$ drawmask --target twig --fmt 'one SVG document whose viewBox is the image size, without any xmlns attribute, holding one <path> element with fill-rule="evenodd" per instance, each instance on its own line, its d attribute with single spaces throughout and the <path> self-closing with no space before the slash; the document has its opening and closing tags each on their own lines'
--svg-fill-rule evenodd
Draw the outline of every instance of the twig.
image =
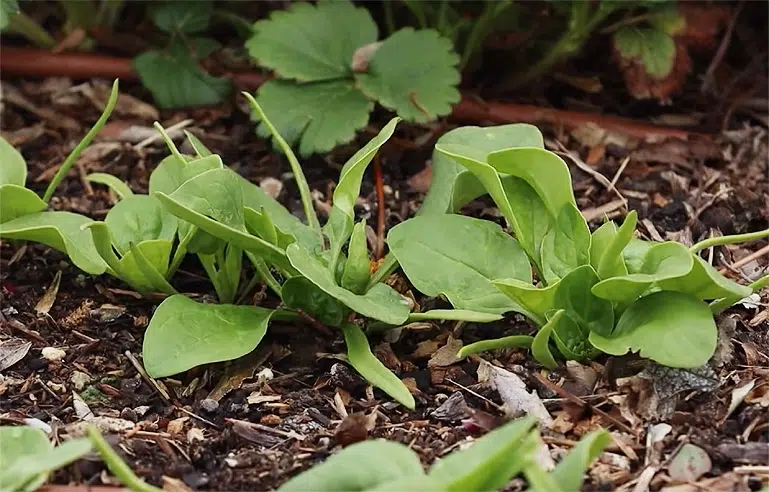
<svg viewBox="0 0 769 492">
<path fill-rule="evenodd" d="M 615 174 L 610 183 L 612 187 L 615 187 L 620 177 L 624 171 L 626 167 L 630 161 L 630 156 L 627 156 L 622 162 L 618 170 Z M 620 193 L 618 189 L 618 193 Z"/>
<path fill-rule="evenodd" d="M 449 378 L 445 379 L 451 383 L 470 394 L 484 401 L 498 410 L 504 412 L 504 406 L 499 405 L 487 398 L 480 394 L 461 384 L 456 382 Z"/>
<path fill-rule="evenodd" d="M 386 218 L 383 176 L 381 168 L 380 158 L 378 154 L 374 158 L 374 168 L 376 191 L 378 208 L 377 213 L 377 241 L 375 251 L 375 259 L 378 260 L 382 258 L 384 250 Z"/>
<path fill-rule="evenodd" d="M 627 201 L 622 195 L 612 182 L 611 182 L 601 173 L 593 169 L 581 160 L 578 155 L 570 151 L 559 141 L 555 139 L 556 146 L 562 150 L 554 153 L 568 157 L 572 160 L 577 167 L 594 178 L 608 190 L 614 192 L 623 203 L 626 208 L 627 206 Z"/>
<path fill-rule="evenodd" d="M 725 34 L 712 60 L 707 69 L 706 73 L 703 78 L 703 82 L 701 88 L 701 93 L 707 93 L 711 92 L 714 81 L 714 75 L 724 56 L 731 41 L 731 38 L 738 18 L 744 5 L 744 0 L 742 0 L 735 11 Z"/>
<path fill-rule="evenodd" d="M 218 430 L 221 430 L 221 427 L 214 423 L 180 406 L 176 405 L 175 409 L 184 413 Z"/>
<path fill-rule="evenodd" d="M 612 212 L 621 208 L 626 207 L 626 202 L 622 200 L 618 199 L 600 206 L 584 210 L 582 214 L 586 221 L 590 222 Z"/>
<path fill-rule="evenodd" d="M 161 133 L 158 132 L 145 139 L 134 146 L 134 150 L 140 150 L 145 147 L 163 138 Z M 194 123 L 194 119 L 185 119 L 173 125 L 165 130 L 168 135 L 181 130 Z"/>
<path fill-rule="evenodd" d="M 266 426 L 264 425 L 236 419 L 225 418 L 225 422 L 233 424 L 240 424 L 249 427 L 253 429 L 287 438 L 292 438 L 301 441 L 307 437 L 294 431 L 284 431 Z"/>
<path fill-rule="evenodd" d="M 170 395 L 152 378 L 148 374 L 141 364 L 131 352 L 127 350 L 125 353 L 125 355 L 147 383 L 156 390 L 156 391 L 166 403 L 170 404 L 171 402 Z"/>
<path fill-rule="evenodd" d="M 296 311 L 300 316 L 300 317 L 306 321 L 314 328 L 323 334 L 327 336 L 332 337 L 333 333 L 321 322 L 304 311 L 300 309 L 296 309 Z"/>
<path fill-rule="evenodd" d="M 730 268 L 736 270 L 752 261 L 769 254 L 769 245 L 768 245 L 746 256 L 726 267 L 720 269 L 719 273 L 723 274 L 727 273 Z"/>
</svg>

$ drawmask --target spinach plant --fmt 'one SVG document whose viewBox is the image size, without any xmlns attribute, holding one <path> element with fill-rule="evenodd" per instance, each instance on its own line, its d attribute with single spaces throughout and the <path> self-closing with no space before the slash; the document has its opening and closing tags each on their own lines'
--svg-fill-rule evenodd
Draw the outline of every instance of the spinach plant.
<svg viewBox="0 0 769 492">
<path fill-rule="evenodd" d="M 746 286 L 727 279 L 696 254 L 701 248 L 745 241 L 769 235 L 769 230 L 707 240 L 688 248 L 676 242 L 653 243 L 633 237 L 638 216 L 632 211 L 619 227 L 609 221 L 591 233 L 575 203 L 568 167 L 558 156 L 541 148 L 531 128 L 509 126 L 483 129 L 458 129 L 436 145 L 436 152 L 454 161 L 458 166 L 441 168 L 420 216 L 395 226 L 387 236 L 391 252 L 413 285 L 427 295 L 444 295 L 456 309 L 498 314 L 511 311 L 524 314 L 540 327 L 535 337 L 515 336 L 483 341 L 462 348 L 459 357 L 494 348 L 530 346 L 534 357 L 548 368 L 556 366 L 556 354 L 566 359 L 585 360 L 604 352 L 615 356 L 634 351 L 663 365 L 694 368 L 707 362 L 716 348 L 717 328 L 712 316 L 768 284 L 769 276 Z M 487 222 L 450 213 L 485 191 L 492 197 L 516 238 L 507 238 L 500 228 Z M 536 274 L 537 284 L 532 283 L 531 267 Z"/>
<path fill-rule="evenodd" d="M 584 473 L 591 462 L 599 456 L 610 440 L 609 434 L 603 430 L 592 432 L 584 437 L 553 471 L 545 472 L 536 461 L 536 453 L 541 441 L 533 418 L 527 417 L 507 424 L 485 435 L 467 449 L 454 452 L 436 461 L 426 474 L 416 453 L 403 444 L 382 440 L 367 441 L 351 445 L 320 464 L 293 478 L 277 490 L 281 492 L 312 490 L 319 491 L 393 491 L 406 490 L 455 491 L 482 491 L 501 490 L 515 476 L 523 472 L 529 480 L 529 490 L 539 492 L 571 491 L 581 489 Z"/>
<path fill-rule="evenodd" d="M 108 268 L 97 252 L 89 232 L 82 229 L 93 221 L 87 217 L 75 213 L 60 211 L 47 211 L 48 204 L 56 189 L 74 164 L 77 158 L 99 132 L 109 117 L 116 103 L 118 95 L 118 83 L 116 79 L 103 113 L 91 129 L 64 161 L 48 186 L 42 198 L 33 191 L 25 187 L 27 172 L 26 163 L 20 153 L 0 137 L 0 239 L 33 241 L 47 245 L 68 255 L 76 266 L 87 273 L 96 275 L 104 273 Z"/>
<path fill-rule="evenodd" d="M 254 35 L 245 43 L 251 55 L 261 66 L 275 71 L 278 76 L 260 87 L 257 98 L 279 131 L 291 145 L 298 144 L 299 153 L 304 156 L 330 150 L 338 144 L 350 142 L 357 131 L 366 125 L 375 101 L 409 121 L 427 122 L 450 112 L 452 104 L 459 101 L 458 84 L 460 77 L 456 67 L 460 58 L 454 53 L 451 41 L 432 29 L 403 28 L 382 41 L 378 41 L 378 27 L 366 9 L 356 7 L 347 0 L 316 3 L 296 3 L 287 11 L 274 11 L 268 19 L 254 23 Z M 262 121 L 258 130 L 263 137 L 270 134 L 269 127 Z"/>
</svg>

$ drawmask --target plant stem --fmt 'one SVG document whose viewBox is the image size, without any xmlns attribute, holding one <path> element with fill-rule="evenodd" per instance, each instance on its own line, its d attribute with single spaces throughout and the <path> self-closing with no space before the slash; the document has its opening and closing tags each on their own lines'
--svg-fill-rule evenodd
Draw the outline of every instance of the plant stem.
<svg viewBox="0 0 769 492">
<path fill-rule="evenodd" d="M 275 292 L 278 296 L 282 298 L 282 289 L 280 284 L 270 270 L 268 265 L 263 259 L 256 256 L 251 252 L 245 250 L 245 253 L 253 265 L 258 274 L 268 287 Z"/>
<path fill-rule="evenodd" d="M 719 246 L 733 244 L 737 244 L 759 239 L 769 236 L 769 229 L 755 232 L 736 235 L 722 236 L 709 238 L 699 242 L 692 246 L 689 250 L 692 253 L 696 253 L 702 250 L 715 246 Z"/>
<path fill-rule="evenodd" d="M 320 236 L 322 234 L 320 224 L 316 215 L 309 186 L 300 164 L 290 147 L 266 116 L 263 110 L 253 97 L 252 95 L 246 92 L 241 92 L 250 104 L 252 108 L 258 115 L 261 121 L 266 125 L 273 137 L 278 143 L 281 148 L 288 159 L 298 187 L 305 214 L 309 224 Z"/>
<path fill-rule="evenodd" d="M 104 439 L 98 430 L 93 426 L 88 426 L 87 433 L 89 438 L 93 446 L 98 451 L 107 467 L 114 476 L 124 485 L 135 492 L 162 492 L 161 490 L 147 483 L 134 474 L 128 465 L 124 462 Z"/>
<path fill-rule="evenodd" d="M 43 199 L 46 203 L 49 202 L 55 190 L 64 178 L 79 156 L 101 130 L 109 117 L 115 106 L 118 98 L 118 80 L 116 79 L 113 84 L 109 98 L 104 111 L 92 128 L 78 144 L 66 159 L 57 172 L 46 190 Z"/>
<path fill-rule="evenodd" d="M 388 32 L 388 36 L 393 34 L 395 31 L 395 26 L 394 15 L 392 6 L 393 2 L 389 1 L 385 1 L 383 4 L 385 23 Z"/>
<path fill-rule="evenodd" d="M 513 3 L 509 0 L 499 2 L 486 2 L 484 10 L 475 22 L 466 42 L 459 67 L 460 72 L 466 68 L 470 61 L 473 55 L 477 52 L 488 33 L 489 27 L 496 17 L 499 15 Z"/>
<path fill-rule="evenodd" d="M 750 284 L 749 286 L 753 291 L 755 293 L 759 292 L 761 290 L 768 285 L 769 285 L 769 275 L 767 275 Z"/>
<path fill-rule="evenodd" d="M 6 28 L 6 32 L 18 34 L 22 36 L 35 45 L 40 48 L 49 49 L 56 45 L 56 40 L 52 37 L 38 24 L 23 12 L 20 11 L 10 17 L 9 22 Z"/>
<path fill-rule="evenodd" d="M 383 262 L 377 270 L 371 277 L 367 285 L 366 290 L 367 291 L 377 284 L 381 282 L 385 279 L 397 269 L 398 265 L 397 259 L 395 257 L 392 253 L 387 253 Z"/>
</svg>

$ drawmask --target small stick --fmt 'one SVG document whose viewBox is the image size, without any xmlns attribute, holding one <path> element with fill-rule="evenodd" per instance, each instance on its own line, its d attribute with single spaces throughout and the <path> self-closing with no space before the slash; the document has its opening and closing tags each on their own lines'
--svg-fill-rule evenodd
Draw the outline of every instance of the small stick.
<svg viewBox="0 0 769 492">
<path fill-rule="evenodd" d="M 376 188 L 377 202 L 378 206 L 377 213 L 377 240 L 375 252 L 375 259 L 378 260 L 382 258 L 384 249 L 386 218 L 385 209 L 384 184 L 379 155 L 377 154 L 374 158 L 374 169 Z"/>
<path fill-rule="evenodd" d="M 754 252 L 735 262 L 728 267 L 720 268 L 719 273 L 724 274 L 728 272 L 729 268 L 736 270 L 752 261 L 769 254 L 769 245 L 768 245 Z"/>
<path fill-rule="evenodd" d="M 140 374 L 145 381 L 150 384 L 162 398 L 166 403 L 171 403 L 170 397 L 166 391 L 160 387 L 154 379 L 150 377 L 141 364 L 131 352 L 127 350 L 125 353 L 125 355 Z"/>
</svg>

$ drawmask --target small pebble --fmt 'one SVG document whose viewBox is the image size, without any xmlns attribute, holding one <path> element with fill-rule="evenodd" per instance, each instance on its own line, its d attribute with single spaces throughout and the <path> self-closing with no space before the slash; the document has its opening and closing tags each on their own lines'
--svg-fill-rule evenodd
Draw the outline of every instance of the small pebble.
<svg viewBox="0 0 769 492">
<path fill-rule="evenodd" d="M 143 417 L 146 415 L 150 408 L 150 406 L 144 405 L 142 406 L 138 406 L 133 409 L 133 410 L 138 417 Z"/>
<path fill-rule="evenodd" d="M 260 181 L 259 186 L 263 191 L 273 198 L 277 198 L 280 194 L 283 188 L 283 183 L 275 178 L 270 177 L 266 177 Z"/>
<path fill-rule="evenodd" d="M 65 358 L 66 354 L 64 350 L 52 347 L 46 347 L 41 350 L 41 356 L 45 359 L 52 362 L 58 362 Z"/>
<path fill-rule="evenodd" d="M 120 388 L 121 392 L 128 393 L 133 393 L 141 386 L 142 382 L 140 379 L 131 378 L 127 379 L 121 379 L 120 384 Z"/>
<path fill-rule="evenodd" d="M 200 406 L 204 411 L 209 412 L 209 413 L 214 412 L 218 409 L 219 405 L 219 404 L 216 400 L 210 399 L 205 399 L 200 402 Z"/>
<path fill-rule="evenodd" d="M 77 370 L 73 371 L 70 377 L 70 381 L 73 385 L 76 391 L 82 391 L 87 384 L 91 382 L 91 377 L 85 373 Z"/>
<path fill-rule="evenodd" d="M 120 417 L 124 419 L 132 422 L 136 422 L 137 420 L 137 415 L 135 411 L 133 409 L 126 407 L 121 411 L 120 416 Z"/>
<path fill-rule="evenodd" d="M 276 425 L 280 424 L 282 420 L 279 416 L 272 414 L 266 414 L 260 419 L 260 423 L 266 425 Z"/>
<path fill-rule="evenodd" d="M 198 472 L 191 472 L 183 475 L 182 478 L 185 484 L 193 489 L 198 489 L 207 486 L 210 482 L 210 480 L 206 474 Z"/>
</svg>

